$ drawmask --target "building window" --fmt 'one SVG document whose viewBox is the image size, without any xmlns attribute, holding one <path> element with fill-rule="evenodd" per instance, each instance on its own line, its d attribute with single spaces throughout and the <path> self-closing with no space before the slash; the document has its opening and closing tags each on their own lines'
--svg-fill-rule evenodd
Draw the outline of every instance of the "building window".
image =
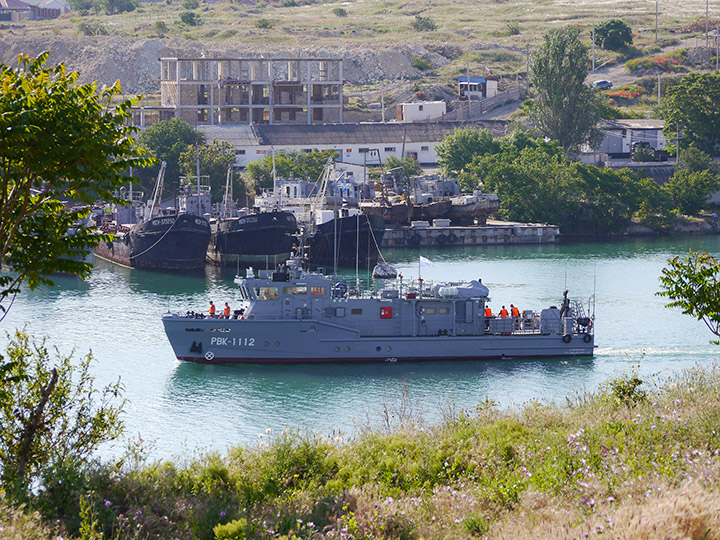
<svg viewBox="0 0 720 540">
<path fill-rule="evenodd" d="M 367 153 L 371 150 L 368 148 L 359 148 L 358 151 L 360 153 Z"/>
<path fill-rule="evenodd" d="M 385 147 L 384 150 L 386 152 L 394 152 L 396 151 L 396 147 Z"/>
<path fill-rule="evenodd" d="M 246 150 L 242 149 L 240 149 L 236 151 L 236 155 L 244 155 L 246 154 Z"/>
<path fill-rule="evenodd" d="M 421 151 L 429 151 L 429 146 L 421 146 Z"/>
<path fill-rule="evenodd" d="M 419 105 L 418 111 L 419 109 L 419 111 L 423 111 L 423 107 L 424 107 L 423 105 Z"/>
<path fill-rule="evenodd" d="M 198 85 L 198 93 L 197 104 L 201 105 L 208 104 L 208 89 L 207 85 Z"/>
<path fill-rule="evenodd" d="M 308 148 L 306 148 L 301 151 L 304 151 L 302 152 L 307 154 L 312 153 L 313 150 Z"/>
<path fill-rule="evenodd" d="M 208 110 L 206 109 L 198 109 L 197 112 L 197 119 L 198 123 L 205 122 L 209 121 L 208 120 Z"/>
</svg>

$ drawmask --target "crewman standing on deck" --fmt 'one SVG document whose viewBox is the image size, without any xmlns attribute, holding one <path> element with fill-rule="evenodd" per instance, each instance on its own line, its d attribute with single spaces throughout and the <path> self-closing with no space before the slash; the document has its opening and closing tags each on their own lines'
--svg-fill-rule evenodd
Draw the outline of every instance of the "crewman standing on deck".
<svg viewBox="0 0 720 540">
<path fill-rule="evenodd" d="M 210 305 L 209 312 L 210 317 L 215 317 L 216 313 L 216 308 L 213 302 L 214 301 L 210 301 Z"/>
<path fill-rule="evenodd" d="M 488 306 L 486 306 L 485 309 L 485 318 L 492 318 L 493 316 L 491 308 Z"/>
<path fill-rule="evenodd" d="M 223 312 L 223 314 L 224 318 L 228 319 L 230 316 L 230 308 L 228 302 L 226 302 L 225 305 Z"/>
<path fill-rule="evenodd" d="M 510 312 L 512 317 L 515 318 L 519 318 L 520 316 L 519 309 L 515 306 L 512 303 L 510 307 L 511 309 L 511 311 Z"/>
<path fill-rule="evenodd" d="M 504 319 L 508 317 L 508 311 L 504 305 L 503 305 L 500 311 L 500 318 L 502 318 Z"/>
</svg>

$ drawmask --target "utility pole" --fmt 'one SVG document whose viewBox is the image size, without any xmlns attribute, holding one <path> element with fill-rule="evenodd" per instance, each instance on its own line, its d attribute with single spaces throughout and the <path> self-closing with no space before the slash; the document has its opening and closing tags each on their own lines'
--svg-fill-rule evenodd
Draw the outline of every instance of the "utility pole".
<svg viewBox="0 0 720 540">
<path fill-rule="evenodd" d="M 709 45 L 709 0 L 706 0 L 706 21 L 705 36 L 706 42 L 705 46 L 708 47 Z"/>
<path fill-rule="evenodd" d="M 384 85 L 382 80 L 382 78 L 380 82 L 381 88 L 381 107 L 382 123 L 385 123 L 385 110 L 384 89 Z"/>
<path fill-rule="evenodd" d="M 596 68 L 595 57 L 595 25 L 593 22 L 592 27 L 592 40 L 591 38 L 592 44 L 592 72 L 594 73 Z"/>
<path fill-rule="evenodd" d="M 529 66 L 530 50 L 529 43 L 527 43 L 526 46 L 526 93 L 529 97 Z"/>
<path fill-rule="evenodd" d="M 658 4 L 658 0 L 656 0 L 655 5 L 656 3 L 655 18 L 655 44 L 657 47 L 658 43 L 658 9 L 659 11 Z"/>
<path fill-rule="evenodd" d="M 471 107 L 470 84 L 470 83 L 469 60 L 466 64 L 467 87 L 467 91 L 468 111 L 468 120 L 472 120 Z"/>
</svg>

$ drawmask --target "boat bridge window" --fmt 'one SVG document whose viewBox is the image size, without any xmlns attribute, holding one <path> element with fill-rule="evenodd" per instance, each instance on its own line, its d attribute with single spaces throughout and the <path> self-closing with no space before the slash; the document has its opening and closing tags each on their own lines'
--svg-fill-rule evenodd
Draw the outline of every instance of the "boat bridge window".
<svg viewBox="0 0 720 540">
<path fill-rule="evenodd" d="M 325 295 L 327 290 L 326 287 L 318 286 L 314 286 L 312 287 L 311 288 L 311 295 Z"/>
<path fill-rule="evenodd" d="M 450 313 L 450 309 L 446 307 L 444 308 L 440 307 L 442 308 L 438 308 L 438 313 L 441 314 L 448 314 Z"/>
<path fill-rule="evenodd" d="M 250 300 L 253 298 L 252 297 L 249 290 L 246 286 L 240 286 L 239 288 L 239 292 L 242 299 L 246 300 Z"/>
<path fill-rule="evenodd" d="M 436 309 L 435 307 L 429 307 L 425 309 L 425 313 L 428 314 L 435 314 L 437 310 Z"/>
<path fill-rule="evenodd" d="M 284 295 L 306 295 L 308 291 L 307 285 L 297 285 L 292 287 L 284 287 L 283 292 Z"/>
<path fill-rule="evenodd" d="M 279 297 L 279 287 L 263 286 L 260 287 L 255 287 L 255 294 L 258 300 L 277 300 Z"/>
<path fill-rule="evenodd" d="M 360 308 L 352 308 L 351 310 L 351 314 L 355 315 L 359 315 L 362 314 L 362 309 Z"/>
</svg>

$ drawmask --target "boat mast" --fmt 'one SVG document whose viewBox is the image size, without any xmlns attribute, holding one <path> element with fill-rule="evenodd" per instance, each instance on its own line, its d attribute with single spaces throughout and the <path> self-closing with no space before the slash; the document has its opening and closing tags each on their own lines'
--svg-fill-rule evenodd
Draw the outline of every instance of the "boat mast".
<svg viewBox="0 0 720 540">
<path fill-rule="evenodd" d="M 162 195 L 164 180 L 164 176 L 167 163 L 164 160 L 161 164 L 153 194 L 152 201 L 149 213 L 147 219 L 152 219 L 154 214 L 155 209 L 156 205 L 159 208 Z"/>
<path fill-rule="evenodd" d="M 223 207 L 221 217 L 226 218 L 231 217 L 232 211 L 231 213 L 232 197 L 232 171 L 233 165 L 229 164 L 227 172 L 225 190 L 223 201 Z"/>
</svg>

